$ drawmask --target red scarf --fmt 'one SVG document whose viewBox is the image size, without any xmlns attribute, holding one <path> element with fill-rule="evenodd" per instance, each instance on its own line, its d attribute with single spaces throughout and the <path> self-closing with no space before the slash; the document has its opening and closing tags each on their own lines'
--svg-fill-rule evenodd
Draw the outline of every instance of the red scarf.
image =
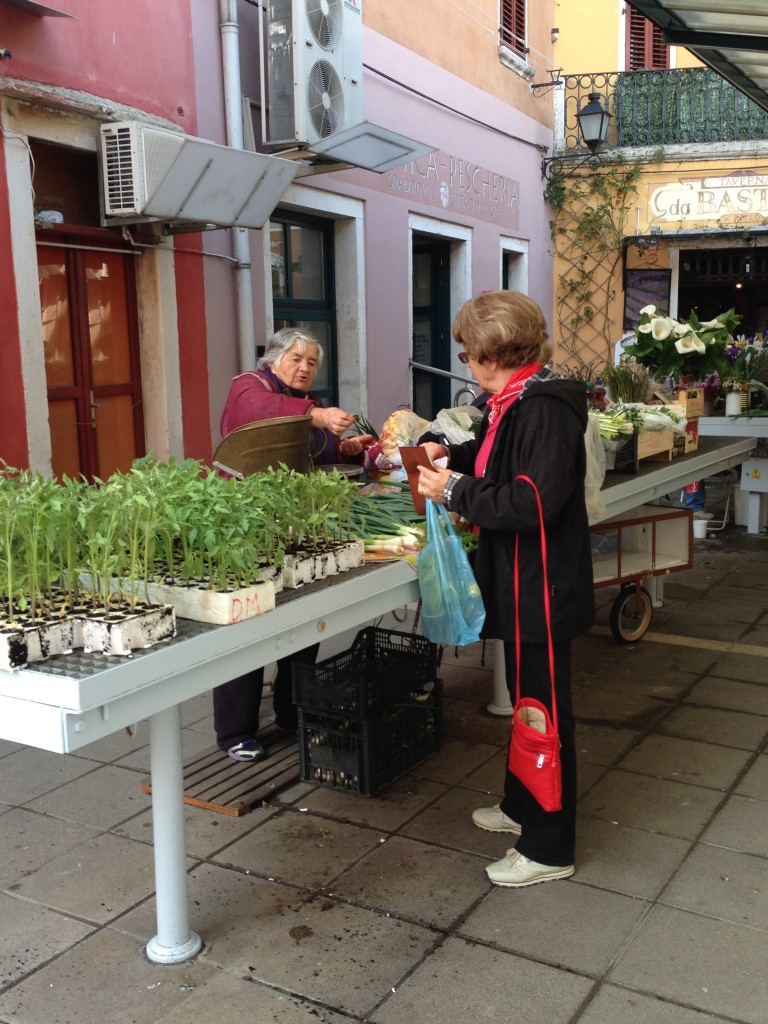
<svg viewBox="0 0 768 1024">
<path fill-rule="evenodd" d="M 507 381 L 502 390 L 488 399 L 489 412 L 489 424 L 493 424 L 507 402 L 512 403 L 518 399 L 528 379 L 538 372 L 543 368 L 543 364 L 535 362 L 514 371 Z"/>
</svg>

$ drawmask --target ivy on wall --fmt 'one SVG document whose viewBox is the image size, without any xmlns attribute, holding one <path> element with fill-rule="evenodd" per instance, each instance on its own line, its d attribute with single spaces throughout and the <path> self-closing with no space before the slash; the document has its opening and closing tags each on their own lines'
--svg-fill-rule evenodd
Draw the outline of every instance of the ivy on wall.
<svg viewBox="0 0 768 1024">
<path fill-rule="evenodd" d="M 635 209 L 638 184 L 642 174 L 642 164 L 600 159 L 590 162 L 589 167 L 571 171 L 559 164 L 553 165 L 544 195 L 554 210 L 551 229 L 555 255 L 558 259 L 555 306 L 557 316 L 556 359 L 561 369 L 583 379 L 592 379 L 612 357 L 612 345 L 623 332 L 612 316 L 613 304 L 620 282 L 622 248 L 628 222 Z"/>
</svg>

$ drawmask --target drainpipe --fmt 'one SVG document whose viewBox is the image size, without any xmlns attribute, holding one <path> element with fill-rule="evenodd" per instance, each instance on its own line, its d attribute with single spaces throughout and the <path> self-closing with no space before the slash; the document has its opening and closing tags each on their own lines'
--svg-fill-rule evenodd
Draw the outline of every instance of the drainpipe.
<svg viewBox="0 0 768 1024">
<path fill-rule="evenodd" d="M 237 0 L 219 0 L 226 130 L 226 143 L 234 149 L 244 149 L 239 44 L 239 32 L 237 20 Z M 240 373 L 255 368 L 256 360 L 254 329 L 249 229 L 234 226 L 233 231 L 233 250 L 235 258 L 235 284 L 239 363 Z"/>
</svg>

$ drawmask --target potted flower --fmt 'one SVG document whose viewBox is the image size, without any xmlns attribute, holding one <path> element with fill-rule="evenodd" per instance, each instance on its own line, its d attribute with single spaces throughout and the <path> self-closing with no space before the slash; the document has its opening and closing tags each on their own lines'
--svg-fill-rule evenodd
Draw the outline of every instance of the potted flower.
<svg viewBox="0 0 768 1024">
<path fill-rule="evenodd" d="M 725 353 L 727 368 L 723 374 L 722 385 L 726 395 L 726 414 L 737 415 L 748 408 L 750 392 L 759 388 L 759 384 L 755 379 L 768 364 L 768 347 L 751 343 L 745 337 L 741 336 L 727 347 Z"/>
<path fill-rule="evenodd" d="M 693 311 L 687 319 L 681 320 L 659 314 L 655 305 L 649 305 L 642 308 L 640 323 L 634 328 L 635 342 L 624 346 L 624 354 L 651 369 L 656 379 L 672 376 L 678 383 L 698 380 L 715 371 L 722 375 L 727 366 L 725 354 L 727 347 L 733 344 L 732 333 L 741 319 L 733 308 L 708 321 L 700 321 Z"/>
</svg>

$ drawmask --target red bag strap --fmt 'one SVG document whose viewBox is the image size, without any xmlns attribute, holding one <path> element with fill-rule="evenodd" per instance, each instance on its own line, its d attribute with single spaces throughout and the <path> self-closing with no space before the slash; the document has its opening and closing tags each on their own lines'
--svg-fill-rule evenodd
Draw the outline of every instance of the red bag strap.
<svg viewBox="0 0 768 1024">
<path fill-rule="evenodd" d="M 516 476 L 516 480 L 522 480 L 532 486 L 538 510 L 540 529 L 540 540 L 542 563 L 544 608 L 547 631 L 548 652 L 551 687 L 551 713 L 554 731 L 558 733 L 558 724 L 555 691 L 555 674 L 554 653 L 551 628 L 551 616 L 547 564 L 546 541 L 542 504 L 537 487 L 531 478 L 523 474 Z M 516 704 L 520 699 L 520 623 L 519 600 L 519 534 L 516 534 L 514 572 L 516 664 Z"/>
</svg>

